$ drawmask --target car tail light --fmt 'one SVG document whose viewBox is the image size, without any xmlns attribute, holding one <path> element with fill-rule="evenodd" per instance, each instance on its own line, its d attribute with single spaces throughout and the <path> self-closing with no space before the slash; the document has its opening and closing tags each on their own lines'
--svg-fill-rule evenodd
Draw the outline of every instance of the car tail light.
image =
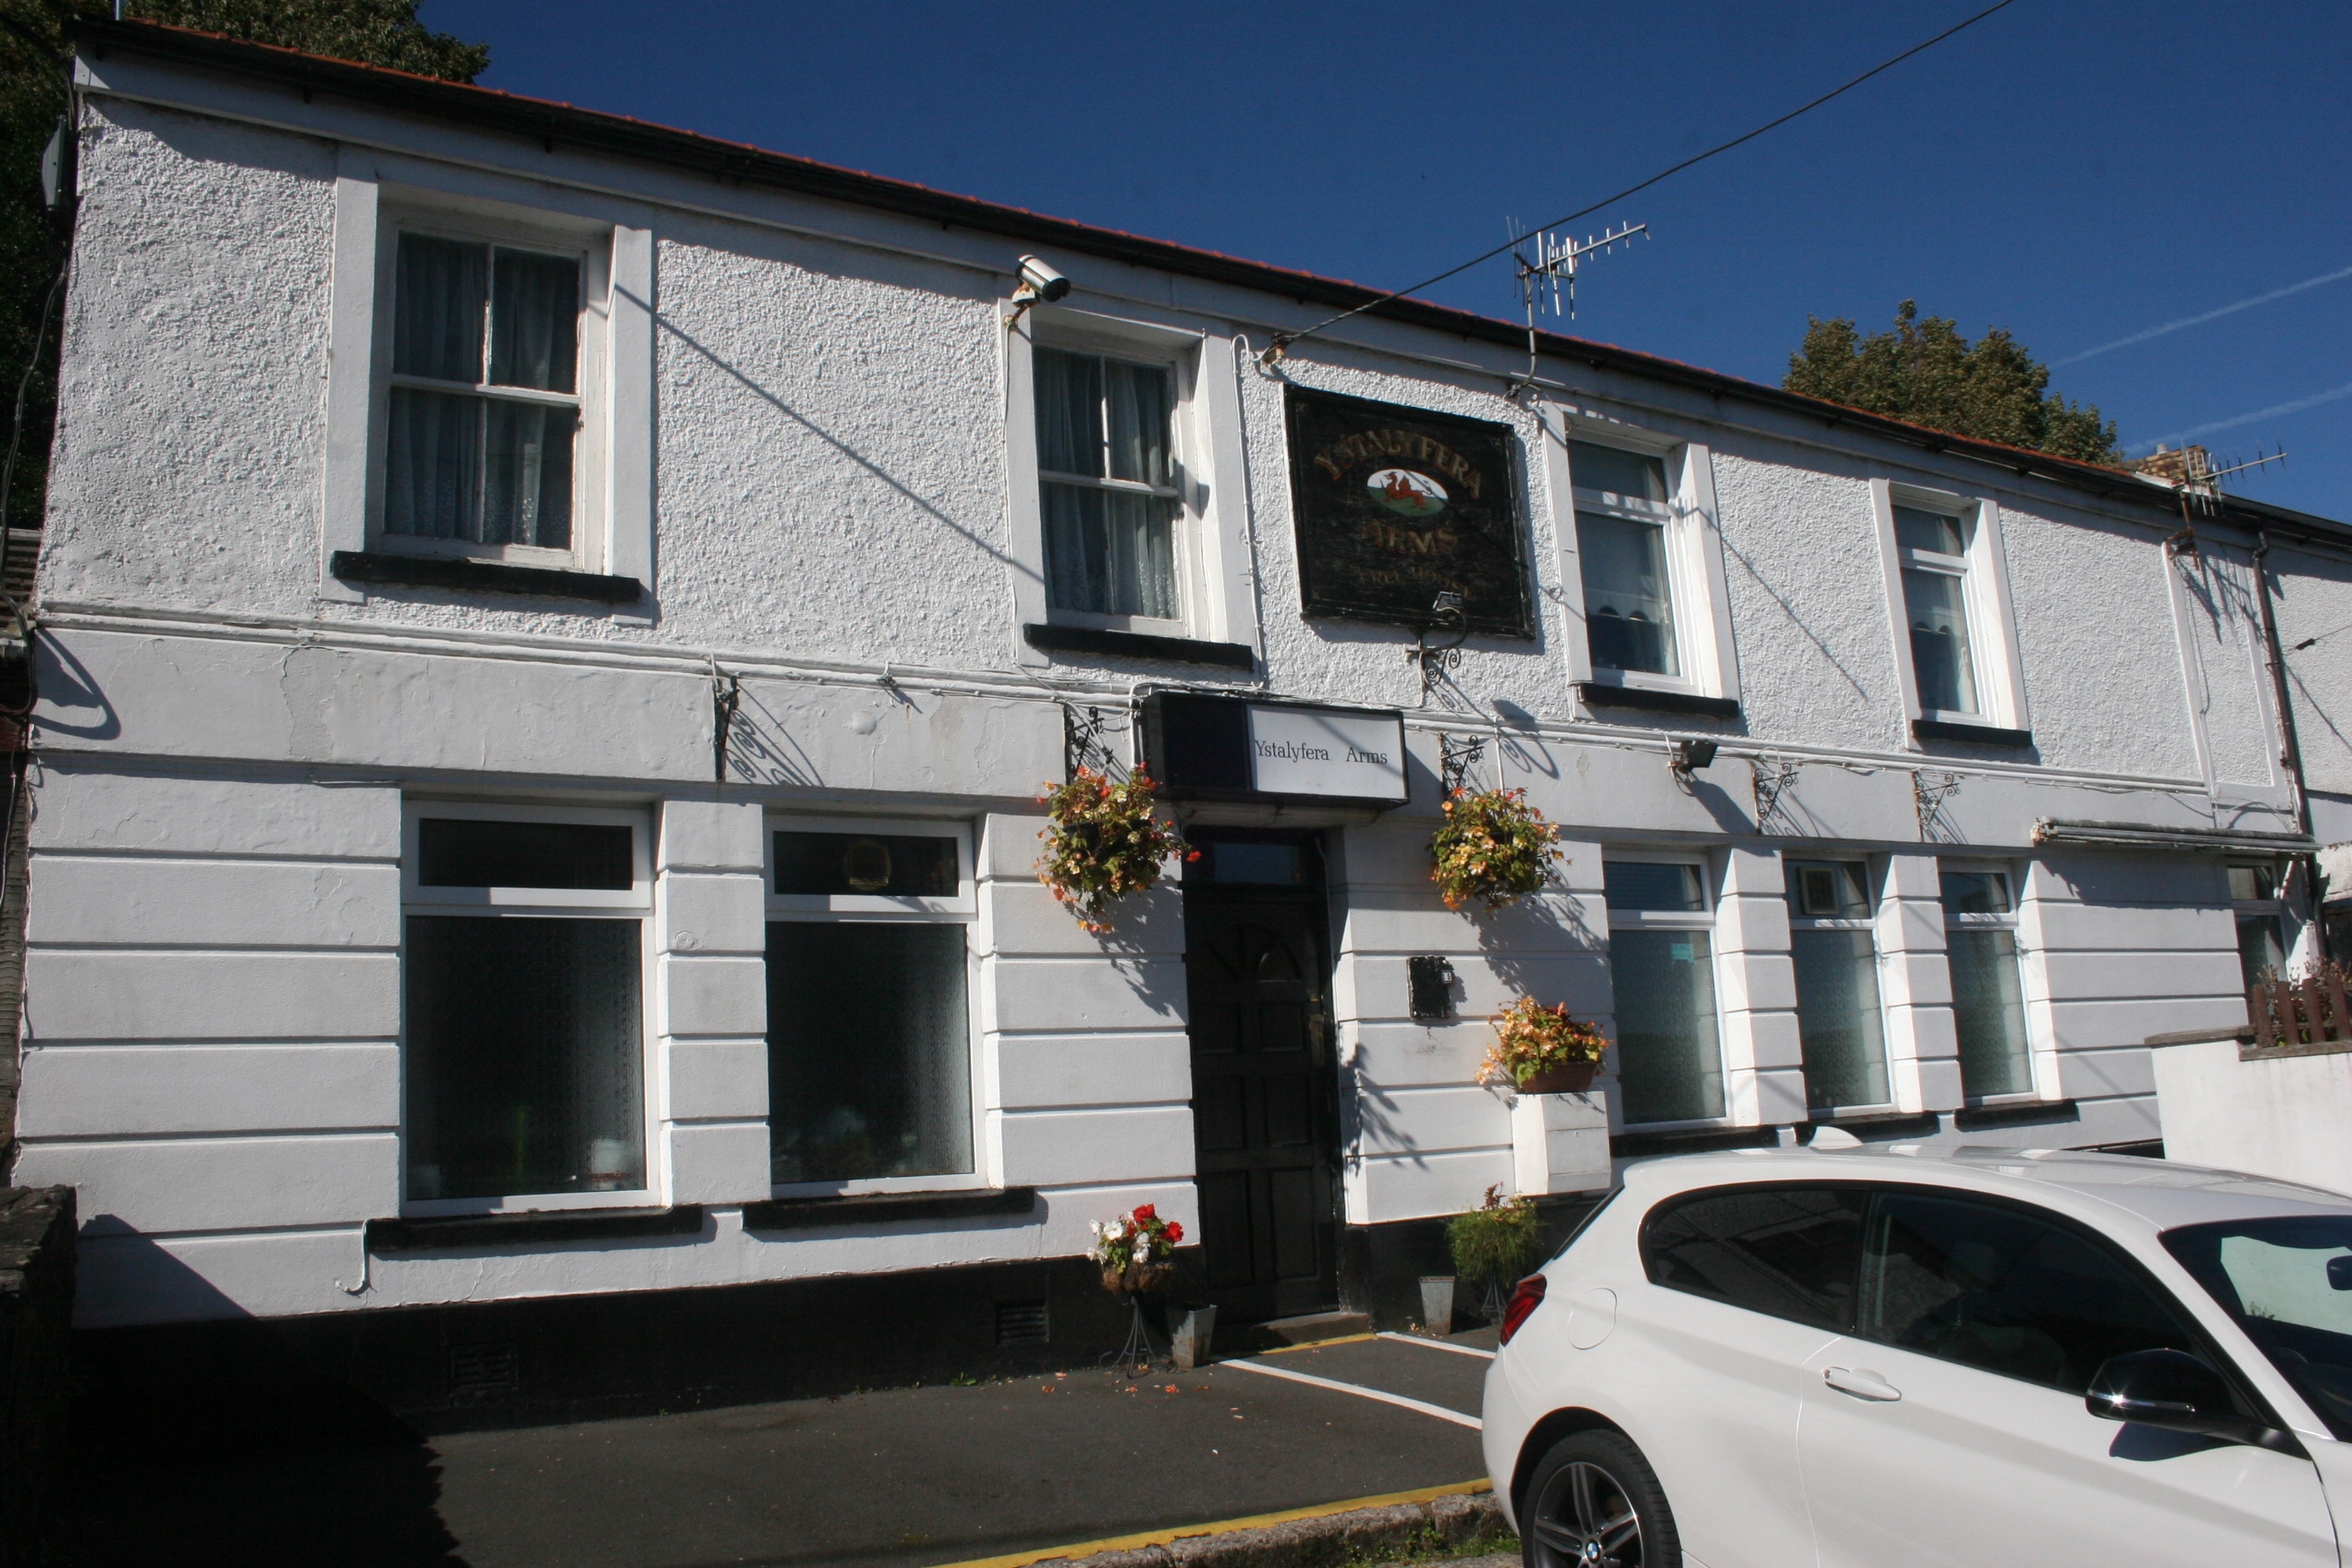
<svg viewBox="0 0 2352 1568">
<path fill-rule="evenodd" d="M 1548 1278 L 1540 1272 L 1527 1277 L 1519 1282 L 1509 1301 L 1501 1325 L 1500 1341 L 1506 1345 L 1530 1315 L 1544 1300 L 1548 1287 Z"/>
</svg>

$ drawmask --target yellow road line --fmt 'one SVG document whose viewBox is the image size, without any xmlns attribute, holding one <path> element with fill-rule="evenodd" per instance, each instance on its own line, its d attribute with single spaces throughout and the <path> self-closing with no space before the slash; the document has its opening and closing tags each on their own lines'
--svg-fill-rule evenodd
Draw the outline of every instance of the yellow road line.
<svg viewBox="0 0 2352 1568">
<path fill-rule="evenodd" d="M 1210 1536 L 1329 1516 L 1351 1511 L 1429 1501 L 1444 1496 L 1475 1494 L 1490 1490 L 1490 1481 L 1481 1480 L 1366 1497 L 1208 1524 L 1183 1526 L 947 1564 L 941 1568 L 1024 1568 L 1036 1563 L 1166 1544 L 1180 1538 Z"/>
<path fill-rule="evenodd" d="M 1261 1355 L 1290 1354 L 1305 1350 L 1314 1350 L 1334 1345 L 1372 1341 L 1379 1336 L 1367 1332 L 1286 1345 L 1256 1354 Z"/>
</svg>

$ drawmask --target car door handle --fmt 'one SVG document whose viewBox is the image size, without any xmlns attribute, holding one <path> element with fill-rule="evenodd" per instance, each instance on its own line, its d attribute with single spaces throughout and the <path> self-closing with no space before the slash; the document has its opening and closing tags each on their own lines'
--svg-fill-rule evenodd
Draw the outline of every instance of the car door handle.
<svg viewBox="0 0 2352 1568">
<path fill-rule="evenodd" d="M 1901 1391 L 1872 1371 L 1831 1366 L 1824 1370 L 1823 1378 L 1830 1387 L 1862 1400 L 1876 1402 L 1893 1402 L 1902 1399 Z"/>
</svg>

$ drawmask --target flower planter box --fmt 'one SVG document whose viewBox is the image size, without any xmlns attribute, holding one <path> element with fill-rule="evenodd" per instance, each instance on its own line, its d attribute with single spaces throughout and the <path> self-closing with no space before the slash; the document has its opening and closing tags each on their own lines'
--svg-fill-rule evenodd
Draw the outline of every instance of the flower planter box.
<svg viewBox="0 0 2352 1568">
<path fill-rule="evenodd" d="M 1605 1094 L 1601 1091 L 1523 1093 L 1512 1104 L 1512 1122 L 1515 1191 L 1522 1195 L 1540 1195 L 1607 1190 L 1613 1175 L 1609 1139 L 1610 1120 Z"/>
<path fill-rule="evenodd" d="M 1582 1094 L 1589 1090 L 1600 1065 L 1593 1061 L 1569 1064 L 1532 1074 L 1518 1083 L 1517 1091 L 1521 1096 L 1568 1094 Z"/>
</svg>

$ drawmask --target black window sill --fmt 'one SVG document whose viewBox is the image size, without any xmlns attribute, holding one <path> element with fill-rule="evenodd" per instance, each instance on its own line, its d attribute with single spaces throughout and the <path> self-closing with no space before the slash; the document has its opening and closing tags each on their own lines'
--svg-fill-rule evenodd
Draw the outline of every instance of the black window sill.
<svg viewBox="0 0 2352 1568">
<path fill-rule="evenodd" d="M 1247 672 L 1255 670 L 1256 654 L 1246 645 L 1137 633 L 1097 628 L 1031 623 L 1023 625 L 1023 640 L 1039 651 L 1212 666 Z"/>
<path fill-rule="evenodd" d="M 672 1207 L 559 1210 L 476 1215 L 370 1219 L 365 1225 L 365 1247 L 372 1254 L 384 1255 L 486 1246 L 502 1247 L 584 1240 L 613 1240 L 701 1234 L 704 1211 L 700 1204 Z"/>
<path fill-rule="evenodd" d="M 1735 700 L 1679 692 L 1658 690 L 1590 681 L 1575 682 L 1576 693 L 1587 707 L 1623 708 L 1733 721 L 1741 717 L 1741 704 Z"/>
<path fill-rule="evenodd" d="M 1912 721 L 1911 728 L 1915 739 L 1921 741 L 1939 741 L 2020 749 L 2032 749 L 2035 741 L 2030 730 L 2001 728 L 1985 725 L 1920 718 Z"/>
<path fill-rule="evenodd" d="M 2080 1114 L 2077 1103 L 2073 1098 L 2055 1101 L 2025 1102 L 1994 1106 L 1965 1108 L 1954 1113 L 1954 1124 L 1957 1131 L 1967 1132 L 2018 1126 L 2079 1121 Z"/>
<path fill-rule="evenodd" d="M 346 582 L 450 589 L 464 592 L 573 599 L 609 604 L 634 604 L 643 598 L 643 585 L 636 578 L 517 566 L 472 559 L 407 556 L 388 553 L 336 551 L 329 559 L 331 574 Z"/>
<path fill-rule="evenodd" d="M 1611 1158 L 1622 1159 L 1778 1146 L 1778 1129 L 1768 1126 L 1755 1128 L 1622 1133 L 1611 1138 Z"/>
<path fill-rule="evenodd" d="M 1825 1127 L 1834 1127 L 1883 1139 L 1913 1135 L 1932 1136 L 1941 1132 L 1941 1119 L 1936 1112 L 1908 1113 L 1895 1111 L 1874 1111 L 1849 1115 L 1817 1116 L 1798 1129 L 1801 1140 L 1809 1142 L 1813 1133 Z"/>
<path fill-rule="evenodd" d="M 777 1231 L 913 1220 L 944 1220 L 995 1216 L 1029 1214 L 1035 1207 L 1035 1188 L 1023 1186 L 999 1189 L 777 1198 L 748 1203 L 743 1207 L 743 1228 L 750 1231 Z"/>
</svg>

